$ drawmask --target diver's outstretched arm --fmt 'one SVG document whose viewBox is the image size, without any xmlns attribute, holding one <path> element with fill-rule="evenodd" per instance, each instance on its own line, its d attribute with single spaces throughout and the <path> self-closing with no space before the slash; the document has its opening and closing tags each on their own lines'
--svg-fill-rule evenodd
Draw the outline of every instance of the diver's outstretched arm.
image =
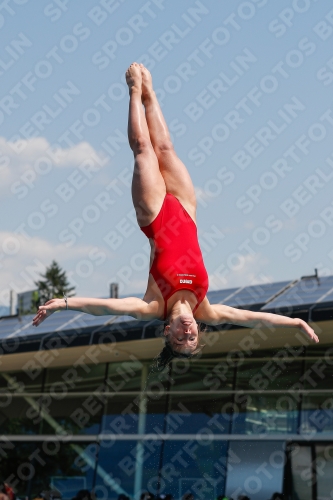
<svg viewBox="0 0 333 500">
<path fill-rule="evenodd" d="M 319 338 L 311 327 L 306 322 L 299 318 L 292 318 L 276 314 L 251 311 L 239 309 L 219 304 L 209 306 L 211 311 L 209 324 L 214 325 L 228 323 L 241 326 L 253 328 L 270 327 L 270 326 L 279 327 L 289 327 L 298 328 L 308 335 L 314 342 L 319 342 Z"/>
<path fill-rule="evenodd" d="M 66 309 L 66 302 L 67 300 L 68 309 L 86 313 L 97 316 L 102 315 L 128 315 L 138 319 L 146 320 L 153 319 L 155 316 L 153 310 L 154 306 L 136 297 L 131 297 L 120 299 L 110 298 L 106 299 L 92 298 L 71 297 L 66 299 L 52 299 L 40 306 L 36 315 L 33 319 L 33 325 L 37 326 L 41 323 L 54 312 Z"/>
</svg>

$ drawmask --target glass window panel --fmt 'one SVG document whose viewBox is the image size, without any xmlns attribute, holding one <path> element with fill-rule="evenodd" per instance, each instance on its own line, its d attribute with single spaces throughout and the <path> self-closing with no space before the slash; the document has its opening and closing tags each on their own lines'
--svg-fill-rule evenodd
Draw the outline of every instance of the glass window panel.
<svg viewBox="0 0 333 500">
<path fill-rule="evenodd" d="M 333 398 L 331 393 L 317 393 L 315 394 L 310 394 L 304 395 L 302 400 L 301 423 L 301 433 L 333 433 Z"/>
<path fill-rule="evenodd" d="M 284 444 L 280 442 L 267 441 L 263 442 L 253 441 L 231 441 L 228 452 L 228 472 L 226 490 L 226 496 L 231 497 L 235 499 L 242 495 L 248 496 L 253 500 L 266 500 L 272 497 L 273 492 L 282 492 L 283 484 L 283 476 L 285 457 Z"/>
<path fill-rule="evenodd" d="M 291 454 L 292 487 L 292 499 L 312 500 L 312 481 L 311 479 L 312 475 L 311 471 L 312 465 L 311 449 L 310 446 L 300 446 L 296 445 L 292 447 Z"/>
<path fill-rule="evenodd" d="M 205 394 L 191 395 L 178 393 L 166 395 L 157 399 L 148 398 L 147 405 L 147 413 L 145 419 L 145 427 L 147 433 L 175 433 L 179 434 L 183 433 L 187 434 L 196 433 L 203 429 L 211 433 L 228 433 L 230 428 L 230 415 L 233 409 L 232 396 L 228 395 Z"/>
<path fill-rule="evenodd" d="M 315 447 L 316 453 L 316 458 L 317 472 L 316 476 L 317 480 L 317 489 L 318 499 L 328 499 L 332 498 L 332 488 L 333 466 L 333 447 L 331 443 L 326 445 L 318 445 Z"/>
<path fill-rule="evenodd" d="M 25 371 L 21 370 L 21 371 L 6 372 L 0 373 L 0 390 L 7 389 L 11 392 L 30 392 L 39 393 L 42 391 L 43 369 L 37 373 L 34 371 Z"/>
<path fill-rule="evenodd" d="M 327 345 L 324 344 L 320 342 L 321 343 L 315 344 L 310 344 L 310 345 L 306 347 L 306 357 L 317 358 L 324 358 L 322 362 L 329 364 L 333 364 L 333 348 L 331 344 Z"/>
<path fill-rule="evenodd" d="M 203 394 L 193 395 L 181 395 L 180 393 L 170 395 L 169 411 L 165 418 L 167 426 L 166 433 L 189 434 L 194 434 L 202 432 L 206 432 L 216 434 L 229 433 L 230 427 L 230 417 L 232 405 L 232 395 Z"/>
<path fill-rule="evenodd" d="M 91 395 L 82 397 L 70 396 L 66 396 L 59 399 L 52 398 L 48 395 L 41 397 L 41 404 L 42 434 L 54 434 L 62 431 L 75 434 L 95 434 L 99 433 L 101 420 L 104 407 L 104 397 Z"/>
<path fill-rule="evenodd" d="M 171 391 L 196 391 L 219 390 L 232 390 L 234 374 L 234 369 L 230 362 L 223 358 L 222 359 L 206 360 L 196 360 L 178 359 L 173 361 Z"/>
<path fill-rule="evenodd" d="M 71 392 L 90 392 L 95 391 L 98 387 L 102 385 L 104 380 L 106 367 L 105 363 L 95 365 L 94 364 L 74 367 L 74 366 L 47 369 L 46 379 L 44 392 L 58 393 Z"/>
<path fill-rule="evenodd" d="M 236 389 L 251 390 L 287 390 L 293 386 L 298 381 L 301 374 L 302 360 L 289 360 L 283 357 L 283 355 L 288 356 L 288 353 L 281 351 L 281 357 L 279 353 L 274 353 L 271 359 L 251 361 L 246 361 L 238 366 L 237 370 L 236 385 Z"/>
<path fill-rule="evenodd" d="M 33 498 L 40 495 L 41 491 L 50 488 L 59 490 L 62 495 L 62 500 L 70 500 L 81 489 L 92 490 L 94 472 L 98 449 L 98 443 L 59 443 L 55 442 L 43 443 L 39 443 L 40 453 L 40 461 L 36 461 L 35 465 L 36 469 L 33 485 Z"/>
<path fill-rule="evenodd" d="M 225 481 L 227 442 L 223 441 L 213 441 L 208 439 L 204 441 L 195 440 L 193 441 L 165 441 L 164 446 L 163 462 L 161 478 L 161 485 L 160 494 L 166 495 L 171 494 L 176 499 L 180 499 L 187 493 L 192 493 L 195 499 L 214 500 L 224 492 Z M 156 485 L 152 492 L 156 491 Z M 152 481 L 152 485 L 157 484 Z"/>
<path fill-rule="evenodd" d="M 29 479 L 31 472 L 25 469 L 26 477 L 21 474 L 19 475 L 15 473 L 18 469 L 21 464 L 30 462 L 29 458 L 33 453 L 37 447 L 35 444 L 23 442 L 7 443 L 2 441 L 1 446 L 2 450 L 0 464 L 0 476 L 3 481 L 14 473 L 15 475 L 15 492 L 18 498 L 25 498 L 28 492 Z"/>
<path fill-rule="evenodd" d="M 152 364 L 148 366 L 148 373 L 147 377 L 146 382 L 143 387 L 145 391 L 154 393 L 158 398 L 162 391 L 169 391 L 175 385 L 175 381 L 174 377 L 169 375 L 169 369 L 167 368 L 159 372 L 155 367 L 153 361 Z"/>
<path fill-rule="evenodd" d="M 134 441 L 106 440 L 101 445 L 98 460 L 98 464 L 96 482 L 96 489 L 97 498 L 112 500 L 118 500 L 118 496 L 122 493 L 132 498 L 139 498 L 142 491 L 152 490 L 157 478 L 160 456 L 161 442 L 157 440 L 145 440 L 141 442 Z"/>
<path fill-rule="evenodd" d="M 138 431 L 140 396 L 139 394 L 125 396 L 116 394 L 113 396 L 108 396 L 105 412 L 102 418 L 102 433 L 113 433 L 120 434 L 137 433 Z"/>
<path fill-rule="evenodd" d="M 333 350 L 332 348 L 329 354 L 328 352 L 327 362 L 323 356 L 321 359 L 312 359 L 306 360 L 304 373 L 302 379 L 305 389 L 316 390 L 331 390 L 333 383 Z"/>
<path fill-rule="evenodd" d="M 96 443 L 73 444 L 69 443 L 61 444 L 56 440 L 54 441 L 32 443 L 28 442 L 15 442 L 8 446 L 1 445 L 6 456 L 0 462 L 0 475 L 3 479 L 13 477 L 12 481 L 18 498 L 33 498 L 40 497 L 40 493 L 56 486 L 62 492 L 64 500 L 70 500 L 78 490 L 74 492 L 69 490 L 70 484 L 91 490 L 93 485 L 93 477 L 96 455 Z M 67 490 L 63 488 L 66 484 Z"/>
<path fill-rule="evenodd" d="M 24 435 L 27 434 L 37 434 L 39 431 L 39 425 L 40 421 L 38 408 L 37 399 L 29 396 L 25 397 L 16 397 L 8 393 L 6 397 L 5 393 L 0 395 L 0 432 L 6 434 L 11 434 L 15 435 L 20 434 Z"/>
<path fill-rule="evenodd" d="M 235 394 L 239 399 L 239 403 L 234 405 L 235 410 L 233 416 L 232 432 L 235 434 L 276 434 L 295 433 L 297 430 L 298 418 L 297 403 L 293 397 L 289 395 L 261 394 Z"/>
<path fill-rule="evenodd" d="M 167 405 L 168 401 L 165 394 L 156 397 L 152 397 L 148 395 L 147 406 L 146 422 L 145 423 L 146 433 L 162 433 L 165 427 L 165 415 L 169 409 Z"/>
<path fill-rule="evenodd" d="M 125 391 L 140 391 L 142 383 L 142 374 L 144 366 L 140 361 L 126 361 L 118 363 L 109 363 L 108 368 L 108 372 L 106 382 L 107 391 L 108 390 L 112 392 Z"/>
</svg>

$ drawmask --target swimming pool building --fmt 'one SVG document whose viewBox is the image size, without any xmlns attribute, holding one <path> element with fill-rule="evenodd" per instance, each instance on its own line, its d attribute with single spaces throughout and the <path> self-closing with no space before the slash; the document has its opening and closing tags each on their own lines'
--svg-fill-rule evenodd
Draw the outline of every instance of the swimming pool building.
<svg viewBox="0 0 333 500">
<path fill-rule="evenodd" d="M 0 322 L 1 355 L 0 378 L 0 477 L 12 485 L 20 498 L 36 498 L 42 490 L 57 489 L 64 499 L 71 499 L 79 489 L 94 490 L 97 498 L 115 500 L 122 494 L 137 500 L 144 490 L 157 494 L 171 494 L 178 500 L 187 492 L 192 492 L 195 499 L 213 500 L 224 494 L 235 499 L 242 493 L 254 500 L 268 500 L 274 492 L 284 492 L 288 499 L 314 500 L 333 498 L 333 277 L 313 277 L 287 282 L 272 283 L 210 292 L 208 296 L 211 302 L 299 317 L 311 323 L 319 336 L 320 344 L 314 344 L 299 330 L 288 328 L 245 328 L 228 326 L 210 327 L 203 335 L 204 350 L 194 359 L 177 359 L 164 371 L 158 372 L 153 361 L 163 345 L 163 324 L 158 321 L 143 323 L 128 317 L 95 317 L 72 311 L 57 312 L 37 329 L 31 326 L 32 316 L 3 317 Z"/>
</svg>

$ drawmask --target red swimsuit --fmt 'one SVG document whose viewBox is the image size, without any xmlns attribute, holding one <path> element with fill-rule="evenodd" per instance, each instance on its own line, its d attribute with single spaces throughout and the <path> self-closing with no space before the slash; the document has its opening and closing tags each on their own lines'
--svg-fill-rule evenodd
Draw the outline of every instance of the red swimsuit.
<svg viewBox="0 0 333 500">
<path fill-rule="evenodd" d="M 176 291 L 184 289 L 192 291 L 198 300 L 193 312 L 194 313 L 206 295 L 208 288 L 208 275 L 204 265 L 202 254 L 199 246 L 196 225 L 179 201 L 172 195 L 167 193 L 160 211 L 152 223 L 140 228 L 146 236 L 154 240 L 155 248 L 155 256 L 150 271 L 164 298 L 164 318 L 166 318 L 167 310 L 167 301 Z"/>
</svg>

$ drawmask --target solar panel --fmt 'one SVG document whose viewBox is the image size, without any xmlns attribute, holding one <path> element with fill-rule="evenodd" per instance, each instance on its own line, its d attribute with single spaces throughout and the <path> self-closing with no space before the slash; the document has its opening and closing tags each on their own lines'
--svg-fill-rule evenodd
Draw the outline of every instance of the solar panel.
<svg viewBox="0 0 333 500">
<path fill-rule="evenodd" d="M 233 294 L 238 290 L 240 289 L 238 286 L 237 288 L 225 289 L 215 291 L 211 291 L 207 293 L 207 297 L 210 303 L 213 304 L 224 303 L 224 300 Z"/>
<path fill-rule="evenodd" d="M 250 305 L 264 303 L 277 293 L 288 285 L 290 281 L 284 281 L 282 282 L 270 283 L 254 285 L 245 287 L 241 289 L 228 299 L 226 299 L 225 304 L 231 306 L 248 306 Z"/>
<path fill-rule="evenodd" d="M 317 304 L 327 302 L 333 302 L 333 288 L 332 288 L 325 293 L 316 301 Z"/>
<path fill-rule="evenodd" d="M 316 278 L 301 279 L 293 286 L 275 299 L 264 306 L 262 310 L 274 309 L 289 308 L 316 303 L 322 297 L 333 288 L 333 275 L 328 277 L 322 277 L 317 280 Z"/>
<path fill-rule="evenodd" d="M 3 320 L 0 324 L 0 337 L 8 337 L 10 333 L 14 332 L 12 331 L 20 330 L 24 331 L 26 327 L 27 323 L 26 317 L 24 317 L 24 320 L 20 321 L 16 318 L 12 318 L 5 320 Z"/>
<path fill-rule="evenodd" d="M 22 316 L 21 321 L 17 318 L 11 318 L 5 319 L 0 322 L 0 338 L 11 338 L 32 335 L 43 335 L 54 332 L 68 330 L 78 330 L 89 327 L 94 328 L 113 323 L 118 323 L 128 321 L 133 321 L 132 317 L 126 315 L 118 316 L 111 315 L 95 316 L 75 311 L 60 311 L 51 316 L 38 327 L 34 327 L 32 324 L 33 315 L 28 315 Z"/>
</svg>

